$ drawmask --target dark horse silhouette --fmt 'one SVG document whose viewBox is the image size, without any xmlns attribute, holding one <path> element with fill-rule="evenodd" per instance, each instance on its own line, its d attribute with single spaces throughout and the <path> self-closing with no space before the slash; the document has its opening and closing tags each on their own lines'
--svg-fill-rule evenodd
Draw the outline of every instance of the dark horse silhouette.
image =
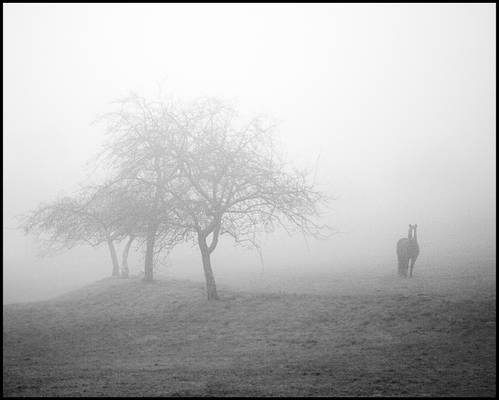
<svg viewBox="0 0 499 400">
<path fill-rule="evenodd" d="M 407 273 L 409 268 L 409 276 L 412 277 L 414 265 L 417 258 L 419 254 L 419 246 L 417 240 L 417 224 L 415 225 L 409 225 L 408 237 L 400 239 L 397 243 L 398 271 L 400 276 L 407 277 Z"/>
</svg>

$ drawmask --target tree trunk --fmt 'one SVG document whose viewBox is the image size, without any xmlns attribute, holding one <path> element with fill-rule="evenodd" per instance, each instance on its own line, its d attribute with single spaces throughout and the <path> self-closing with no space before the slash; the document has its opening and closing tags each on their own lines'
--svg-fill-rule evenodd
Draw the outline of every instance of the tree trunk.
<svg viewBox="0 0 499 400">
<path fill-rule="evenodd" d="M 209 251 L 205 239 L 199 237 L 199 245 L 201 252 L 204 272 L 206 283 L 207 292 L 207 296 L 208 300 L 218 300 L 219 298 L 217 292 L 216 285 L 214 277 L 211 266 L 210 252 Z"/>
<path fill-rule="evenodd" d="M 146 244 L 146 250 L 144 272 L 144 281 L 148 282 L 152 282 L 154 280 L 153 273 L 153 258 L 155 241 L 157 228 L 157 224 L 152 224 L 149 228 L 147 235 Z"/>
<path fill-rule="evenodd" d="M 152 209 L 152 213 L 149 217 L 149 223 L 146 240 L 146 250 L 144 270 L 144 282 L 153 282 L 154 279 L 153 274 L 153 264 L 154 248 L 157 230 L 158 230 L 159 226 L 157 219 L 158 218 L 157 213 L 162 195 L 162 179 L 161 172 L 159 172 L 157 178 L 156 183 L 156 187 Z M 158 170 L 159 168 L 159 163 L 158 159 L 155 159 L 155 165 Z"/>
<path fill-rule="evenodd" d="M 115 248 L 112 240 L 108 238 L 107 244 L 108 242 L 108 246 L 110 253 L 113 267 L 112 272 L 112 276 L 119 276 L 119 271 L 120 269 L 118 260 Z"/>
<path fill-rule="evenodd" d="M 128 278 L 129 276 L 128 258 L 129 250 L 133 241 L 136 237 L 130 235 L 129 240 L 125 246 L 122 257 L 122 264 L 121 277 L 124 278 Z"/>
</svg>

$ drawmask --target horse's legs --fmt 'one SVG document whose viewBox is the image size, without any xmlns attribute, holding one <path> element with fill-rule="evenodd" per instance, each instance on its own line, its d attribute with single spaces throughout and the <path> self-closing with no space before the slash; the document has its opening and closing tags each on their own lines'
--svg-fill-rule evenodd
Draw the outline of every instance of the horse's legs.
<svg viewBox="0 0 499 400">
<path fill-rule="evenodd" d="M 410 261 L 410 267 L 409 276 L 412 277 L 413 273 L 413 268 L 416 260 L 415 258 L 411 258 Z"/>
<path fill-rule="evenodd" d="M 403 262 L 401 257 L 399 255 L 398 258 L 398 274 L 401 278 L 403 275 L 403 269 L 402 264 Z"/>
<path fill-rule="evenodd" d="M 405 257 L 401 256 L 398 261 L 399 266 L 398 273 L 399 271 L 399 276 L 403 277 L 407 277 L 408 263 L 409 260 Z"/>
</svg>

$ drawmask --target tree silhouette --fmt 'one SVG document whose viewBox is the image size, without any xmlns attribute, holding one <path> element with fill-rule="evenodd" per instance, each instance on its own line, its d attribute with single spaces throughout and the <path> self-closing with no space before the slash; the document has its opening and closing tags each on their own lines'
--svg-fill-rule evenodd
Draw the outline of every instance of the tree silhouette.
<svg viewBox="0 0 499 400">
<path fill-rule="evenodd" d="M 119 264 L 114 245 L 114 241 L 122 238 L 122 234 L 116 228 L 116 220 L 119 216 L 115 211 L 115 199 L 111 198 L 103 187 L 88 187 L 83 189 L 75 196 L 71 197 L 67 196 L 47 204 L 42 204 L 22 219 L 22 227 L 26 234 L 35 234 L 41 240 L 47 253 L 54 254 L 74 247 L 78 245 L 87 244 L 93 247 L 106 243 L 110 253 L 112 264 L 112 276 L 119 276 Z"/>
<path fill-rule="evenodd" d="M 184 229 L 185 238 L 194 238 L 200 250 L 206 282 L 208 300 L 217 299 L 218 295 L 211 264 L 211 255 L 216 248 L 221 235 L 229 235 L 237 242 L 255 243 L 255 235 L 261 230 L 271 232 L 279 225 L 289 232 L 294 229 L 315 237 L 326 237 L 330 231 L 328 227 L 314 222 L 319 215 L 319 206 L 326 200 L 325 196 L 314 188 L 306 172 L 296 170 L 282 160 L 273 139 L 272 129 L 257 118 L 242 123 L 233 108 L 213 99 L 203 99 L 194 103 L 189 111 L 184 113 L 189 123 L 183 126 L 179 123 L 179 131 L 183 133 L 182 140 L 171 142 L 180 172 L 171 191 L 174 201 L 172 209 L 179 228 Z"/>
</svg>

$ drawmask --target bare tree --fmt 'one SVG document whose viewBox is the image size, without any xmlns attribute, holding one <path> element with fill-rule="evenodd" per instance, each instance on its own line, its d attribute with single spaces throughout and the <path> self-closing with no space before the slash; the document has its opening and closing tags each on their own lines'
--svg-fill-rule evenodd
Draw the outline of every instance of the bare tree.
<svg viewBox="0 0 499 400">
<path fill-rule="evenodd" d="M 194 238 L 200 250 L 207 287 L 207 296 L 209 300 L 218 298 L 211 262 L 211 255 L 217 247 L 220 235 L 226 234 L 234 238 L 237 243 L 246 242 L 254 245 L 256 234 L 262 230 L 269 232 L 280 226 L 290 232 L 294 229 L 315 237 L 326 237 L 330 229 L 315 222 L 315 218 L 319 216 L 318 206 L 326 200 L 325 196 L 314 188 L 309 179 L 309 174 L 292 168 L 281 159 L 274 143 L 271 127 L 256 118 L 244 123 L 238 123 L 237 112 L 232 108 L 214 99 L 204 99 L 196 102 L 184 114 L 188 123 L 184 125 L 178 120 L 178 128 L 183 134 L 183 140 L 169 143 L 175 147 L 174 152 L 180 172 L 170 194 L 175 201 L 172 208 L 179 229 L 183 230 L 185 238 Z"/>
<path fill-rule="evenodd" d="M 313 188 L 307 173 L 294 169 L 282 160 L 274 143 L 271 127 L 257 118 L 241 123 L 236 111 L 222 102 L 212 99 L 201 99 L 186 106 L 168 104 L 162 101 L 152 102 L 135 95 L 118 102 L 118 111 L 102 116 L 107 126 L 108 140 L 101 156 L 117 182 L 126 182 L 132 186 L 139 183 L 145 201 L 142 208 L 147 211 L 142 217 L 146 245 L 144 279 L 150 282 L 153 278 L 153 255 L 163 249 L 171 249 L 178 241 L 194 240 L 200 249 L 209 300 L 218 298 L 211 262 L 211 255 L 217 246 L 220 235 L 231 235 L 237 243 L 256 244 L 256 235 L 260 230 L 271 231 L 278 225 L 290 232 L 294 227 L 305 234 L 320 237 L 328 232 L 328 228 L 315 223 L 315 217 L 319 216 L 318 206 L 325 201 L 325 196 Z"/>
<path fill-rule="evenodd" d="M 163 249 L 172 248 L 177 241 L 183 239 L 182 235 L 178 235 L 170 223 L 171 206 L 172 202 L 171 185 L 179 170 L 176 159 L 171 156 L 170 144 L 179 134 L 176 123 L 170 118 L 164 118 L 170 114 L 169 106 L 161 102 L 150 102 L 143 98 L 133 94 L 127 98 L 117 101 L 117 110 L 104 115 L 97 120 L 106 123 L 107 137 L 100 159 L 113 177 L 113 181 L 125 186 L 130 190 L 139 189 L 142 202 L 141 222 L 134 226 L 139 226 L 145 240 L 144 281 L 153 281 L 153 266 L 155 253 Z M 125 258 L 128 253 L 128 245 L 124 253 Z"/>
<path fill-rule="evenodd" d="M 83 189 L 78 195 L 71 197 L 65 197 L 48 204 L 43 204 L 22 219 L 22 227 L 26 234 L 33 233 L 44 243 L 47 253 L 54 253 L 83 244 L 87 244 L 93 247 L 106 243 L 110 253 L 112 264 L 112 276 L 119 276 L 119 264 L 115 248 L 114 241 L 120 238 L 121 233 L 114 228 L 116 215 L 114 211 L 113 199 L 108 198 L 104 190 L 100 187 Z"/>
</svg>

